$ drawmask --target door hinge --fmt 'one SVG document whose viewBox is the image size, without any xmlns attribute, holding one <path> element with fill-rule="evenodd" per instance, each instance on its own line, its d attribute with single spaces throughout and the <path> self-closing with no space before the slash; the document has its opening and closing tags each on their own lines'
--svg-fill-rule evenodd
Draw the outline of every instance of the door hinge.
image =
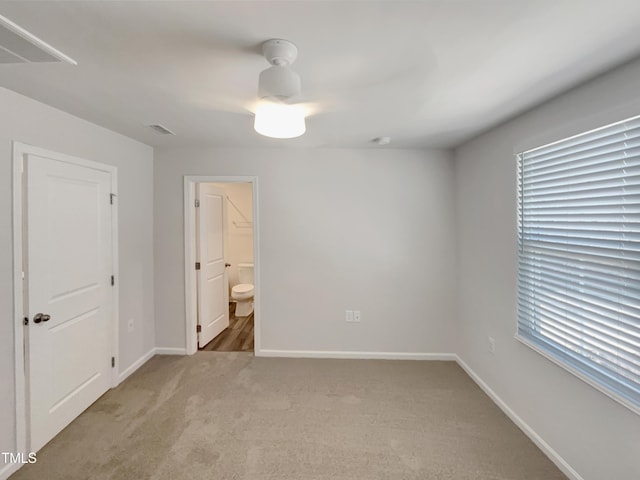
<svg viewBox="0 0 640 480">
<path fill-rule="evenodd" d="M 111 275 L 110 282 L 111 282 L 111 286 L 114 286 L 115 284 L 115 276 L 113 275 Z"/>
<path fill-rule="evenodd" d="M 110 204 L 113 205 L 114 203 L 114 199 L 116 196 L 116 194 L 112 193 L 110 193 Z"/>
<path fill-rule="evenodd" d="M 29 324 L 29 319 L 28 317 L 24 317 L 23 320 L 24 323 L 23 323 L 25 326 Z"/>
<path fill-rule="evenodd" d="M 201 332 L 201 325 L 197 325 L 196 328 L 196 332 L 199 333 Z"/>
<path fill-rule="evenodd" d="M 200 207 L 200 201 L 199 199 L 195 199 L 195 206 L 196 208 Z"/>
<path fill-rule="evenodd" d="M 196 270 L 200 270 L 201 269 L 200 264 L 200 262 L 196 262 L 195 267 Z"/>
<path fill-rule="evenodd" d="M 115 366 L 115 357 L 111 357 L 111 367 L 114 368 Z"/>
</svg>

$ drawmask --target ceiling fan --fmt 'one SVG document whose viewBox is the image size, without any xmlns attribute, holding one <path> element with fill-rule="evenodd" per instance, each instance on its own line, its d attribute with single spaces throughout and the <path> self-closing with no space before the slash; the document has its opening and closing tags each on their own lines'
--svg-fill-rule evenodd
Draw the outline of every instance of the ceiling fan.
<svg viewBox="0 0 640 480">
<path fill-rule="evenodd" d="M 255 113 L 254 128 L 259 134 L 269 137 L 284 139 L 297 137 L 305 133 L 306 129 L 304 106 L 294 103 L 299 99 L 301 92 L 301 80 L 299 75 L 291 69 L 290 65 L 295 61 L 298 51 L 297 47 L 290 41 L 282 39 L 272 39 L 262 43 L 262 53 L 271 66 L 261 72 L 259 76 L 258 87 L 258 94 L 260 101 Z"/>
<path fill-rule="evenodd" d="M 306 134 L 306 122 L 309 118 L 326 114 L 348 116 L 354 120 L 360 115 L 374 116 L 378 114 L 382 124 L 390 124 L 394 117 L 423 108 L 423 95 L 437 63 L 431 51 L 425 48 L 420 62 L 411 61 L 402 70 L 390 69 L 376 74 L 376 68 L 369 65 L 368 58 L 364 58 L 360 66 L 342 71 L 339 66 L 330 72 L 329 80 L 323 78 L 319 82 L 317 77 L 318 68 L 314 69 L 316 76 L 309 81 L 309 86 L 302 92 L 300 75 L 296 72 L 295 65 L 299 51 L 296 45 L 288 39 L 274 38 L 255 44 L 242 46 L 239 40 L 228 41 L 226 46 L 233 45 L 233 53 L 243 54 L 260 55 L 268 63 L 259 71 L 257 81 L 252 81 L 253 89 L 247 91 L 244 83 L 235 85 L 233 91 L 223 95 L 218 95 L 206 104 L 218 111 L 253 115 L 254 130 L 263 136 L 281 139 L 291 139 Z M 355 57 L 345 49 L 339 52 L 338 59 Z M 388 132 L 371 131 L 370 140 Z M 327 65 L 326 56 L 314 65 Z M 346 65 L 344 61 L 336 65 Z M 416 88 L 420 90 L 416 96 Z"/>
</svg>

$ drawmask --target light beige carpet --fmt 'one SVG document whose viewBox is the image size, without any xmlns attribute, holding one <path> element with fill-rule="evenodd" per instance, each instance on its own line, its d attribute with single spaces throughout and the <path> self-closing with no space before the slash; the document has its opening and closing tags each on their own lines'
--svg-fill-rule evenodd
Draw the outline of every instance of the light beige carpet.
<svg viewBox="0 0 640 480">
<path fill-rule="evenodd" d="M 107 393 L 39 452 L 37 463 L 23 467 L 10 480 L 134 479 L 315 480 L 359 479 L 472 480 L 545 480 L 566 479 L 559 471 L 491 401 L 454 362 L 287 359 L 254 358 L 250 353 L 200 352 L 191 357 L 155 357 L 119 387 Z"/>
</svg>

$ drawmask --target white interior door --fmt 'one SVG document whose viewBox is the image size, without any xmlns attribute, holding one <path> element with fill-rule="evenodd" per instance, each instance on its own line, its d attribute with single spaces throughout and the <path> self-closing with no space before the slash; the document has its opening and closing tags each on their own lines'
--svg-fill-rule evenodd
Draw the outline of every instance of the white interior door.
<svg viewBox="0 0 640 480">
<path fill-rule="evenodd" d="M 229 326 L 229 302 L 228 281 L 225 260 L 225 244 L 227 221 L 226 213 L 227 205 L 226 196 L 223 190 L 210 184 L 202 183 L 197 186 L 197 194 L 199 201 L 196 217 L 197 227 L 197 258 L 200 268 L 197 272 L 198 300 L 198 346 L 202 348 Z"/>
<path fill-rule="evenodd" d="M 113 300 L 111 291 L 112 257 L 110 188 L 112 173 L 36 155 L 25 155 L 27 236 L 26 271 L 28 299 L 26 313 L 30 321 L 25 330 L 27 337 L 28 401 L 30 420 L 30 450 L 37 451 L 104 393 L 110 386 Z"/>
</svg>

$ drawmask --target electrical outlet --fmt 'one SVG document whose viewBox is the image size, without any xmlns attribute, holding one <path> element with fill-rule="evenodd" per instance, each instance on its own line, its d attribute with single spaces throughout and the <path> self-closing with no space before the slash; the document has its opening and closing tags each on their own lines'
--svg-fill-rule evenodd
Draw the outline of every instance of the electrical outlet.
<svg viewBox="0 0 640 480">
<path fill-rule="evenodd" d="M 491 354 L 495 354 L 495 341 L 493 337 L 489 336 L 488 339 L 488 343 L 489 351 Z"/>
<path fill-rule="evenodd" d="M 353 322 L 360 322 L 361 320 L 361 312 L 357 310 L 355 311 L 353 311 Z"/>
<path fill-rule="evenodd" d="M 128 331 L 131 332 L 134 330 L 134 319 L 132 318 L 130 318 L 128 322 Z"/>
<path fill-rule="evenodd" d="M 351 310 L 346 310 L 345 313 L 345 321 L 348 322 L 353 322 L 354 320 L 354 312 Z"/>
</svg>

